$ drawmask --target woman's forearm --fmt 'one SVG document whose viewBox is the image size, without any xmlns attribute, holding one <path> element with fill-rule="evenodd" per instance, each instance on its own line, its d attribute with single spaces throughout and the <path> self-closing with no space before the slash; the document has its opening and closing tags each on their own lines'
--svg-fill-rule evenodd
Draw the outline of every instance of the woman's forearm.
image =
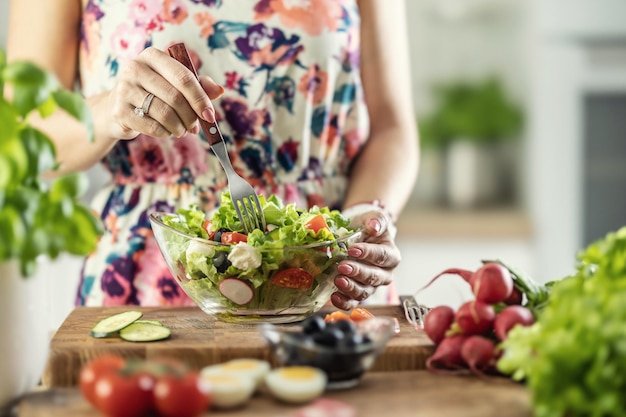
<svg viewBox="0 0 626 417">
<path fill-rule="evenodd" d="M 34 114 L 30 121 L 34 126 L 48 135 L 56 146 L 57 161 L 60 165 L 58 170 L 49 175 L 53 176 L 73 172 L 86 170 L 98 162 L 107 154 L 117 141 L 112 135 L 106 118 L 102 116 L 106 110 L 107 105 L 106 101 L 108 93 L 104 93 L 87 99 L 87 104 L 91 110 L 95 136 L 93 141 L 89 140 L 86 127 L 80 122 L 76 120 L 62 110 L 58 110 L 50 116 L 44 119 Z"/>
<path fill-rule="evenodd" d="M 350 184 L 345 201 L 345 207 L 365 201 L 380 200 L 395 218 L 399 215 L 409 198 L 416 180 L 418 169 L 418 141 L 415 129 L 411 126 L 391 125 L 372 133 L 370 140 L 352 168 Z"/>
</svg>

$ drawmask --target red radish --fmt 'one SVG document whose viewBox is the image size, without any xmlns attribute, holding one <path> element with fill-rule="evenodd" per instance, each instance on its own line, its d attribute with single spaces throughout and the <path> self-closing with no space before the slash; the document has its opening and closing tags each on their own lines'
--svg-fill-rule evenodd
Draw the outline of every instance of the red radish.
<svg viewBox="0 0 626 417">
<path fill-rule="evenodd" d="M 483 335 L 489 332 L 492 328 L 496 314 L 492 306 L 481 301 L 475 300 L 464 303 L 456 313 L 455 320 L 462 332 L 466 335 Z"/>
<path fill-rule="evenodd" d="M 455 268 L 451 268 L 445 270 L 441 272 L 433 278 L 425 285 L 422 288 L 418 290 L 418 293 L 425 289 L 435 282 L 439 278 L 444 275 L 451 274 L 460 276 L 466 282 L 470 283 L 474 272 L 469 270 Z"/>
<path fill-rule="evenodd" d="M 513 290 L 508 298 L 504 300 L 504 303 L 508 305 L 522 305 L 523 303 L 523 296 L 524 298 L 523 292 L 519 289 L 515 287 L 514 286 Z"/>
<path fill-rule="evenodd" d="M 449 329 L 454 320 L 455 314 L 454 310 L 451 307 L 442 305 L 434 308 L 426 315 L 424 322 L 424 329 L 429 338 L 436 344 L 439 344 L 444 338 L 446 333 Z"/>
<path fill-rule="evenodd" d="M 475 335 L 467 338 L 463 343 L 461 347 L 461 356 L 463 360 L 469 367 L 472 372 L 478 375 L 483 375 L 483 371 L 487 369 L 491 369 L 495 354 L 495 346 L 494 342 L 482 336 Z"/>
<path fill-rule="evenodd" d="M 492 304 L 502 302 L 508 298 L 513 290 L 513 279 L 508 269 L 497 263 L 491 262 L 485 264 L 477 270 L 471 279 L 472 290 L 477 300 Z"/>
<path fill-rule="evenodd" d="M 494 330 L 496 335 L 499 340 L 504 341 L 506 338 L 509 331 L 516 325 L 529 326 L 535 322 L 533 314 L 528 308 L 517 305 L 507 307 L 500 312 L 495 319 L 494 324 Z"/>
<path fill-rule="evenodd" d="M 465 364 L 461 356 L 461 347 L 466 338 L 464 335 L 453 335 L 443 339 L 434 352 L 426 361 L 426 366 L 429 371 L 435 372 L 443 370 L 455 370 L 463 368 Z"/>
<path fill-rule="evenodd" d="M 244 305 L 250 302 L 253 297 L 253 291 L 251 286 L 247 283 L 237 278 L 231 277 L 223 280 L 219 285 L 219 289 L 220 293 L 237 305 Z"/>
</svg>

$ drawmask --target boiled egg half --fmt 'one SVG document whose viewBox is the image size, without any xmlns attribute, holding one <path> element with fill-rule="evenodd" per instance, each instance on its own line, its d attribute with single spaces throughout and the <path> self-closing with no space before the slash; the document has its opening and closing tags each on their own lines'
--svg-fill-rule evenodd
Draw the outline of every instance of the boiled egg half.
<svg viewBox="0 0 626 417">
<path fill-rule="evenodd" d="M 269 372 L 265 378 L 265 384 L 270 393 L 280 400 L 291 403 L 301 403 L 310 401 L 318 397 L 324 392 L 327 381 L 327 377 L 325 373 L 317 368 L 306 366 L 289 366 L 277 368 Z"/>
<path fill-rule="evenodd" d="M 214 372 L 201 374 L 201 380 L 209 384 L 211 390 L 212 406 L 223 409 L 236 407 L 246 403 L 255 391 L 255 385 L 254 380 L 246 376 L 239 375 L 222 372 Z"/>
<path fill-rule="evenodd" d="M 270 370 L 270 363 L 261 359 L 243 358 L 241 359 L 235 359 L 221 364 L 208 366 L 201 370 L 201 375 L 225 374 L 244 377 L 253 381 L 255 391 L 258 388 Z"/>
</svg>

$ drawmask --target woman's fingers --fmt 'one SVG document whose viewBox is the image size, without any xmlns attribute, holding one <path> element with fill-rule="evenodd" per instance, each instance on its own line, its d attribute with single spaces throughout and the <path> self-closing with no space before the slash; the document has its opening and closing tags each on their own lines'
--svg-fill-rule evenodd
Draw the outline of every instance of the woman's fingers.
<svg viewBox="0 0 626 417">
<path fill-rule="evenodd" d="M 358 306 L 358 301 L 354 300 L 339 292 L 336 292 L 331 295 L 331 302 L 338 308 L 345 310 L 349 310 L 354 308 Z"/>
<path fill-rule="evenodd" d="M 225 91 L 223 87 L 215 82 L 213 79 L 207 76 L 199 76 L 200 84 L 211 100 L 215 100 L 222 96 Z"/>
<path fill-rule="evenodd" d="M 197 133 L 200 129 L 197 121 L 199 117 L 209 121 L 215 121 L 215 114 L 211 100 L 223 95 L 224 90 L 209 77 L 202 77 L 198 80 L 191 71 L 162 51 L 152 47 L 146 49 L 134 60 L 127 63 L 122 70 L 117 84 L 111 94 L 113 98 L 113 116 L 122 129 L 120 138 L 130 139 L 142 133 L 158 137 L 181 136 L 187 132 Z M 150 94 L 154 95 L 148 108 L 144 108 L 143 116 L 135 113 L 135 108 L 143 108 L 146 98 Z"/>
<path fill-rule="evenodd" d="M 394 268 L 401 262 L 401 253 L 391 238 L 383 231 L 381 235 L 370 237 L 368 241 L 354 244 L 348 249 L 348 253 L 352 259 L 342 261 L 338 267 L 338 275 L 335 279 L 335 284 L 339 291 L 335 295 L 333 303 L 343 309 L 354 303 L 347 304 L 347 300 L 362 301 L 370 297 L 378 287 L 388 285 L 392 282 Z"/>
<path fill-rule="evenodd" d="M 180 95 L 196 115 L 210 122 L 215 122 L 215 111 L 211 102 L 200 82 L 193 73 L 182 64 L 169 56 L 168 54 L 155 48 L 148 48 L 139 55 L 138 59 L 150 66 L 157 73 L 170 83 L 175 91 L 170 92 L 170 97 L 164 99 L 165 102 L 174 101 L 176 105 L 181 99 Z M 188 109 L 184 108 L 183 112 Z"/>
<path fill-rule="evenodd" d="M 348 250 L 348 254 L 353 258 L 358 259 L 360 264 L 365 263 L 381 268 L 388 269 L 392 269 L 398 266 L 401 261 L 401 253 L 393 241 L 389 239 L 382 239 L 380 237 L 377 243 L 360 242 L 353 244 Z"/>
</svg>

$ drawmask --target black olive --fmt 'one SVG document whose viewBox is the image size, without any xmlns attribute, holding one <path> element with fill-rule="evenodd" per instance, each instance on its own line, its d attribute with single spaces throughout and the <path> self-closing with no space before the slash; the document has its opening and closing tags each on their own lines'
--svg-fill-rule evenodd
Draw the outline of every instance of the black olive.
<svg viewBox="0 0 626 417">
<path fill-rule="evenodd" d="M 353 348 L 363 344 L 364 340 L 364 338 L 361 334 L 352 332 L 354 333 L 346 334 L 341 342 L 341 347 L 349 348 Z"/>
<path fill-rule="evenodd" d="M 331 347 L 337 346 L 344 336 L 344 333 L 340 329 L 328 326 L 327 325 L 326 329 L 312 335 L 313 341 L 317 344 L 324 346 Z"/>
<path fill-rule="evenodd" d="M 231 264 L 230 260 L 228 260 L 227 255 L 228 257 L 228 253 L 224 251 L 216 251 L 216 252 L 213 259 L 213 263 L 219 273 L 224 273 L 228 268 Z"/>
<path fill-rule="evenodd" d="M 215 233 L 213 237 L 213 241 L 220 242 L 221 242 L 223 232 L 230 232 L 230 230 L 226 228 L 219 228 Z"/>
<path fill-rule="evenodd" d="M 373 343 L 370 337 L 366 335 L 363 335 L 362 345 L 363 344 L 371 344 Z"/>
<path fill-rule="evenodd" d="M 353 321 L 349 320 L 338 320 L 337 322 L 331 323 L 333 327 L 337 328 L 345 334 L 351 334 L 355 332 L 356 328 L 356 327 Z"/>
<path fill-rule="evenodd" d="M 313 315 L 305 320 L 303 323 L 303 332 L 306 334 L 314 334 L 319 332 L 325 329 L 326 323 L 322 317 L 318 315 Z"/>
</svg>

